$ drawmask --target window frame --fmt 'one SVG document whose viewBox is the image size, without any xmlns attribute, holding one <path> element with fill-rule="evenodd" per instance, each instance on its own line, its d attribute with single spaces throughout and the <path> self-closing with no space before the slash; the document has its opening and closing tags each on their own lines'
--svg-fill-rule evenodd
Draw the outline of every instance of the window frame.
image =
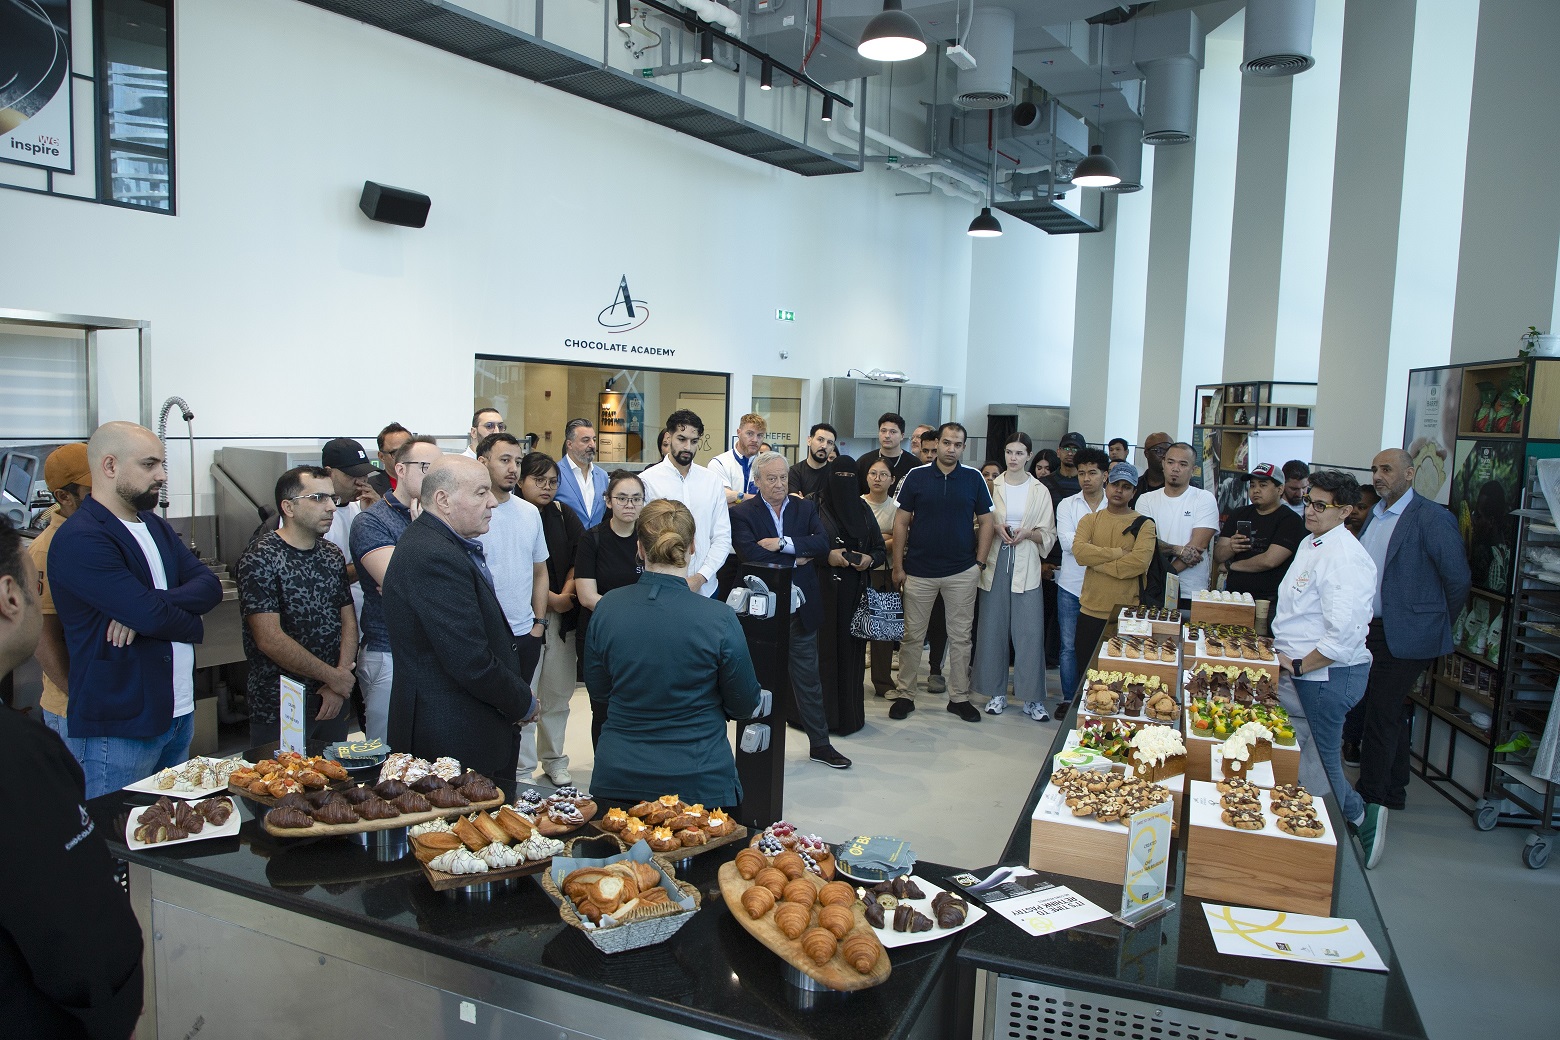
<svg viewBox="0 0 1560 1040">
<path fill-rule="evenodd" d="M 168 93 L 167 140 L 166 159 L 168 167 L 168 208 L 164 209 L 116 199 L 113 194 L 112 160 L 116 150 L 153 159 L 163 158 L 149 151 L 141 151 L 133 144 L 116 146 L 110 136 L 110 96 L 105 24 L 105 8 L 109 0 L 89 0 L 92 4 L 93 56 L 96 110 L 95 129 L 97 192 L 96 203 L 135 211 L 172 216 L 177 216 L 176 111 L 176 49 L 175 0 L 142 0 L 165 8 L 166 14 L 166 41 Z"/>
</svg>

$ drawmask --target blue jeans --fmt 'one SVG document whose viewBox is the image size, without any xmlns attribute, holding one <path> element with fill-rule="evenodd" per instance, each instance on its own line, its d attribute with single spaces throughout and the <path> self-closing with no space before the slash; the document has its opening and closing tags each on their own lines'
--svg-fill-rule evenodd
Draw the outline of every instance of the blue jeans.
<svg viewBox="0 0 1560 1040">
<path fill-rule="evenodd" d="M 51 712 L 40 707 L 40 711 L 44 724 L 63 739 L 68 740 L 65 717 Z"/>
<path fill-rule="evenodd" d="M 163 734 L 149 738 L 112 737 L 66 738 L 67 746 L 83 768 L 87 799 L 121 790 L 127 785 L 187 760 L 193 735 L 194 712 L 173 718 L 171 725 Z"/>
<path fill-rule="evenodd" d="M 1080 611 L 1080 601 L 1078 597 L 1058 585 L 1056 590 L 1058 623 L 1060 636 L 1059 675 L 1061 686 L 1061 701 L 1065 703 L 1073 699 L 1078 679 L 1078 666 L 1075 642 L 1077 623 Z"/>
<path fill-rule="evenodd" d="M 1341 746 L 1344 722 L 1349 711 L 1364 695 L 1371 668 L 1370 663 L 1346 667 L 1331 664 L 1328 668 L 1328 678 L 1319 682 L 1302 677 L 1292 683 L 1305 713 L 1314 754 L 1348 822 L 1358 823 L 1364 816 L 1365 802 L 1345 777 L 1341 759 Z M 1302 782 L 1314 790 L 1319 778 L 1306 776 L 1308 757 L 1302 748 Z"/>
</svg>

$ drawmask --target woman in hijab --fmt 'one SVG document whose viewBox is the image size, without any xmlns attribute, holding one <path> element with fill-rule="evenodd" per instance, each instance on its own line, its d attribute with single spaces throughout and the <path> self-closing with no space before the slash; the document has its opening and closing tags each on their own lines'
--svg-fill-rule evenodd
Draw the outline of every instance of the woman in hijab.
<svg viewBox="0 0 1560 1040">
<path fill-rule="evenodd" d="M 859 495 L 859 477 L 854 459 L 843 454 L 830 463 L 830 475 L 816 496 L 830 548 L 827 559 L 818 561 L 825 619 L 818 633 L 820 672 L 829 731 L 841 735 L 855 732 L 864 726 L 865 641 L 851 635 L 851 620 L 868 584 L 868 572 L 887 561 L 887 552 L 878 523 L 870 507 Z"/>
</svg>

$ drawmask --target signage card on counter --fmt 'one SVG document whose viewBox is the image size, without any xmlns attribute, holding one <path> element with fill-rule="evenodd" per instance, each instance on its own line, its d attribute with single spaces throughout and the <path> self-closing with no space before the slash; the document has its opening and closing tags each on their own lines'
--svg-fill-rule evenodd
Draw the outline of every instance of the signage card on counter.
<svg viewBox="0 0 1560 1040">
<path fill-rule="evenodd" d="M 1317 917 L 1278 911 L 1204 903 L 1203 909 L 1218 951 L 1223 954 L 1300 962 L 1384 972 L 1388 970 L 1367 935 L 1355 920 Z"/>
<path fill-rule="evenodd" d="M 1004 918 L 1033 935 L 1043 936 L 1108 917 L 1110 913 L 1067 888 L 1047 882 L 1034 871 L 1018 867 L 1003 883 L 978 895 L 989 911 Z"/>
<path fill-rule="evenodd" d="M 1134 925 L 1170 910 L 1174 906 L 1165 902 L 1168 865 L 1171 847 L 1172 803 L 1167 801 L 1137 813 L 1130 818 L 1125 881 L 1120 912 L 1115 918 L 1125 924 Z"/>
<path fill-rule="evenodd" d="M 304 686 L 284 676 L 280 680 L 279 720 L 280 724 L 280 750 L 305 754 L 306 714 L 306 696 Z"/>
</svg>

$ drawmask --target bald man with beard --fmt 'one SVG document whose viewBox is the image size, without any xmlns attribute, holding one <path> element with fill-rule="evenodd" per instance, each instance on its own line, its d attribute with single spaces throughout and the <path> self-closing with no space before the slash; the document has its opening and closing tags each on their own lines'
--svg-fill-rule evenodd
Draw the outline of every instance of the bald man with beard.
<svg viewBox="0 0 1560 1040">
<path fill-rule="evenodd" d="M 90 438 L 87 451 L 92 493 L 60 528 L 48 553 L 50 585 L 70 660 L 71 693 L 66 719 L 67 746 L 84 768 L 87 798 L 94 798 L 188 759 L 194 719 L 194 646 L 203 640 L 202 616 L 222 602 L 221 583 L 154 509 L 168 477 L 162 444 L 152 431 L 131 422 L 111 422 L 99 427 Z"/>
<path fill-rule="evenodd" d="M 393 749 L 429 759 L 448 755 L 497 782 L 508 784 L 515 775 L 522 726 L 536 717 L 540 706 L 522 673 L 520 649 L 501 606 L 479 536 L 487 532 L 496 501 L 487 465 L 458 455 L 445 455 L 431 466 L 421 485 L 422 511 L 399 538 L 384 577 L 383 606 L 395 659 L 388 723 L 388 742 Z"/>
</svg>

